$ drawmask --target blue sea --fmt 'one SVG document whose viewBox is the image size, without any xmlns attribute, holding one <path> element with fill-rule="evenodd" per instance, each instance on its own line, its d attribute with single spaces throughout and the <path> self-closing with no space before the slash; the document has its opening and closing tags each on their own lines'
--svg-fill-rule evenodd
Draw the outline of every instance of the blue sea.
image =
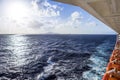
<svg viewBox="0 0 120 80">
<path fill-rule="evenodd" d="M 0 35 L 0 80 L 101 80 L 103 75 L 110 56 L 114 47 L 116 40 L 116 35 Z"/>
</svg>

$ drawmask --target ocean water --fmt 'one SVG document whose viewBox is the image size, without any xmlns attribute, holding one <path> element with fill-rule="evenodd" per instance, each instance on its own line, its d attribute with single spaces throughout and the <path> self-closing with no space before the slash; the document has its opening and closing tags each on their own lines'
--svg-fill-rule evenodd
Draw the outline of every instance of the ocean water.
<svg viewBox="0 0 120 80">
<path fill-rule="evenodd" d="M 113 50 L 116 39 L 116 35 L 0 35 L 0 80 L 101 80 L 102 77 L 105 71 L 106 66 L 112 51 Z"/>
</svg>

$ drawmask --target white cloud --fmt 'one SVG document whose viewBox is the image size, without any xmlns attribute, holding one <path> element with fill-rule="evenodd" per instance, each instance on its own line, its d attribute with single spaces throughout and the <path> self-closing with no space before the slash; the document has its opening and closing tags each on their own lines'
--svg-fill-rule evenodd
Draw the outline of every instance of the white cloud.
<svg viewBox="0 0 120 80">
<path fill-rule="evenodd" d="M 82 13 L 76 11 L 72 13 L 71 16 L 72 21 L 71 24 L 73 22 L 76 26 L 80 27 L 80 26 L 83 22 L 84 27 L 96 27 L 97 25 L 97 20 L 96 22 L 94 18 L 94 21 L 92 16 L 91 18 L 91 14 L 89 17 L 90 18 L 88 18 L 83 21 L 84 18 L 83 17 Z"/>
<path fill-rule="evenodd" d="M 86 26 L 91 27 L 96 27 L 97 25 L 98 24 L 94 21 L 90 21 L 86 23 Z"/>
<path fill-rule="evenodd" d="M 57 31 L 56 34 L 57 32 L 61 33 L 72 34 L 76 34 L 80 33 L 80 27 L 82 27 L 82 22 L 83 16 L 80 12 L 74 11 L 74 13 L 73 11 L 67 19 L 62 19 L 62 22 L 59 22 L 59 20 L 56 26 L 58 26 L 54 28 L 56 29 L 53 31 Z"/>
<path fill-rule="evenodd" d="M 70 17 L 66 25 L 68 25 L 75 28 L 81 27 L 80 26 L 82 22 L 83 17 L 81 13 L 76 11 L 72 13 L 71 13 Z"/>
<path fill-rule="evenodd" d="M 71 16 L 72 20 L 75 21 L 79 21 L 83 18 L 81 14 L 82 13 L 80 13 L 76 11 L 72 13 Z"/>
<path fill-rule="evenodd" d="M 61 8 L 56 5 L 54 5 L 50 4 L 47 0 L 42 1 L 44 0 L 33 0 L 31 3 L 32 7 L 32 11 L 30 12 L 32 12 L 31 17 L 32 15 L 32 19 L 30 21 L 29 25 L 27 25 L 34 29 L 38 28 L 36 29 L 40 30 L 41 30 L 41 29 L 47 32 L 52 30 L 56 25 L 54 24 L 57 24 L 57 19 L 60 15 Z"/>
<path fill-rule="evenodd" d="M 97 31 L 99 27 L 97 26 L 100 26 L 96 24 L 98 23 L 93 20 L 89 18 L 88 20 L 83 18 L 83 14 L 80 12 L 75 11 L 74 13 L 73 11 L 67 20 L 63 20 L 60 24 L 59 22 L 58 25 L 60 27 L 55 28 L 55 31 L 58 31 L 55 33 L 60 32 L 68 34 L 80 34 L 78 33 L 84 34 L 88 33 L 93 34 L 94 32 L 97 33 L 102 33 L 99 31 L 96 32 L 96 29 Z"/>
<path fill-rule="evenodd" d="M 50 4 L 47 0 L 33 0 L 31 3 L 32 6 L 34 11 L 38 13 L 40 15 L 38 16 L 45 17 L 56 17 L 60 16 L 60 7 L 56 6 L 58 5 L 54 5 Z"/>
<path fill-rule="evenodd" d="M 20 33 L 20 30 L 22 30 L 21 32 L 22 34 L 24 30 L 25 31 L 24 33 L 26 32 L 27 33 L 29 32 L 30 34 L 29 30 L 36 31 L 36 33 L 44 33 L 48 31 L 52 31 L 52 30 L 55 26 L 57 23 L 56 17 L 57 19 L 60 15 L 61 8 L 56 5 L 51 4 L 46 0 L 28 0 L 28 1 L 26 0 L 27 4 L 28 3 L 26 7 L 28 11 L 27 12 L 28 15 L 25 15 L 23 18 L 23 16 L 18 19 L 16 18 L 12 18 L 8 16 L 9 14 L 8 15 L 2 14 L 0 14 L 0 16 L 3 16 L 0 19 L 1 22 L 0 27 L 0 33 Z M 0 11 L 5 13 L 3 8 L 0 8 Z M 0 7 L 6 7 L 6 5 L 0 5 Z M 7 2 L 7 6 L 9 7 L 9 3 L 8 5 L 9 2 Z M 16 30 L 11 30 L 14 28 Z M 24 2 L 25 4 L 25 1 L 23 0 Z M 6 4 L 6 2 L 3 3 Z M 15 14 L 14 12 L 13 14 Z M 33 33 L 35 33 L 34 31 Z"/>
</svg>

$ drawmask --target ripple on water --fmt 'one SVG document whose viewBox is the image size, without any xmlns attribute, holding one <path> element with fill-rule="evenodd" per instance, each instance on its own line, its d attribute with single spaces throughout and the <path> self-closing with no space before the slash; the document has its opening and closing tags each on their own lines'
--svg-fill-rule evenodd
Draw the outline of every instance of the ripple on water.
<svg viewBox="0 0 120 80">
<path fill-rule="evenodd" d="M 104 48 L 103 50 L 103 46 L 110 46 L 114 44 L 111 44 L 112 39 L 114 39 L 113 37 L 109 39 L 109 37 L 88 36 L 74 35 L 26 35 L 7 35 L 1 36 L 0 34 L 0 80 L 56 80 L 54 79 L 61 80 L 100 80 L 101 76 L 104 72 L 105 65 L 108 57 L 108 55 L 106 56 L 105 52 L 113 48 L 111 47 L 104 47 L 105 49 Z M 106 39 L 110 40 L 110 43 L 103 42 L 102 40 Z M 104 45 L 101 43 L 106 43 Z M 102 44 L 102 46 L 98 46 L 101 45 Z M 99 54 L 96 53 L 99 52 Z M 103 60 L 105 61 L 100 61 Z"/>
</svg>

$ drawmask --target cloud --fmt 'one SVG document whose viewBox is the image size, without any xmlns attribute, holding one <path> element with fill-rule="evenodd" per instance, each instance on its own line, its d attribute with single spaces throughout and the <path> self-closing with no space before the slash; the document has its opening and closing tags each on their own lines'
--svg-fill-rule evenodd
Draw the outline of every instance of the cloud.
<svg viewBox="0 0 120 80">
<path fill-rule="evenodd" d="M 34 29 L 39 29 L 44 26 L 44 23 L 37 21 L 34 20 L 33 22 L 32 20 L 29 26 L 30 27 Z"/>
<path fill-rule="evenodd" d="M 90 21 L 85 24 L 85 25 L 89 27 L 96 27 L 97 25 L 98 24 L 94 21 Z"/>
<path fill-rule="evenodd" d="M 51 29 L 54 29 L 58 21 L 58 17 L 60 16 L 61 7 L 58 6 L 54 4 L 50 4 L 47 0 L 27 0 L 25 1 L 23 0 L 24 3 L 27 3 L 27 7 L 26 7 L 28 11 L 27 10 L 27 15 L 26 15 L 23 17 L 19 19 L 16 18 L 16 17 L 12 19 L 12 18 L 7 15 L 3 14 L 0 13 L 0 16 L 2 16 L 0 19 L 1 23 L 0 26 L 0 30 L 1 30 L 3 31 L 0 31 L 1 32 L 3 32 L 4 29 L 5 32 L 11 31 L 13 32 L 11 33 L 15 33 L 19 32 L 20 26 L 22 30 L 23 29 L 24 32 L 26 28 L 26 30 L 31 30 L 31 29 L 35 31 L 37 30 L 39 34 L 40 33 L 47 31 L 46 32 L 50 31 L 49 32 L 53 30 Z M 4 10 L 6 9 L 1 8 L 2 7 L 6 7 L 6 5 L 1 5 L 3 6 L 0 5 L 0 10 L 0 11 L 5 13 Z M 8 6 L 9 6 L 9 1 L 8 3 L 7 0 L 3 2 L 6 4 L 6 1 Z M 14 27 L 16 30 L 13 31 L 11 29 Z"/>
<path fill-rule="evenodd" d="M 79 21 L 83 18 L 81 14 L 82 13 L 80 13 L 76 11 L 72 13 L 71 16 L 72 20 L 75 21 Z"/>
<path fill-rule="evenodd" d="M 83 34 L 95 32 L 97 27 L 95 26 L 97 26 L 97 22 L 94 21 L 89 18 L 89 20 L 85 19 L 84 18 L 83 14 L 81 12 L 75 11 L 73 12 L 72 12 L 68 18 L 64 20 L 60 23 L 58 23 L 58 28 L 57 26 L 56 31 L 65 33 L 70 34 L 72 34 L 85 33 Z M 92 27 L 89 29 L 87 28 Z"/>
<path fill-rule="evenodd" d="M 34 29 L 35 28 L 42 29 L 46 31 L 49 31 L 53 29 L 56 25 L 54 25 L 58 23 L 56 23 L 58 18 L 60 15 L 61 8 L 59 6 L 52 4 L 51 4 L 46 0 L 35 0 L 31 2 L 32 9 L 33 13 L 32 15 L 33 17 L 31 21 L 30 22 L 29 26 L 33 28 Z"/>
<path fill-rule="evenodd" d="M 60 10 L 61 8 L 56 5 L 51 4 L 46 0 L 33 0 L 31 3 L 32 6 L 34 11 L 36 12 L 42 17 L 56 17 L 60 16 Z M 35 11 L 35 10 L 36 10 L 37 11 Z"/>
<path fill-rule="evenodd" d="M 84 18 L 83 17 L 82 13 L 76 11 L 72 13 L 71 16 L 72 21 L 71 22 L 72 24 L 78 27 L 80 27 L 80 24 L 81 26 L 82 22 L 85 27 L 96 27 L 97 26 L 97 22 L 94 22 L 96 21 L 90 18 L 90 17 L 86 20 L 83 21 Z M 83 27 L 82 25 L 81 28 L 82 27 Z"/>
<path fill-rule="evenodd" d="M 77 11 L 75 11 L 71 13 L 70 17 L 67 22 L 66 25 L 68 25 L 75 28 L 81 27 L 80 26 L 82 22 L 83 17 L 81 13 Z"/>
<path fill-rule="evenodd" d="M 58 20 L 57 24 L 54 31 L 58 31 L 58 32 L 63 33 L 70 34 L 75 34 L 79 33 L 80 29 L 79 31 L 80 27 L 82 27 L 82 24 L 83 20 L 82 22 L 83 18 L 83 14 L 82 16 L 81 12 L 75 11 L 73 12 L 72 12 L 68 18 L 60 20 Z M 56 32 L 54 32 L 56 33 L 58 33 Z"/>
</svg>

